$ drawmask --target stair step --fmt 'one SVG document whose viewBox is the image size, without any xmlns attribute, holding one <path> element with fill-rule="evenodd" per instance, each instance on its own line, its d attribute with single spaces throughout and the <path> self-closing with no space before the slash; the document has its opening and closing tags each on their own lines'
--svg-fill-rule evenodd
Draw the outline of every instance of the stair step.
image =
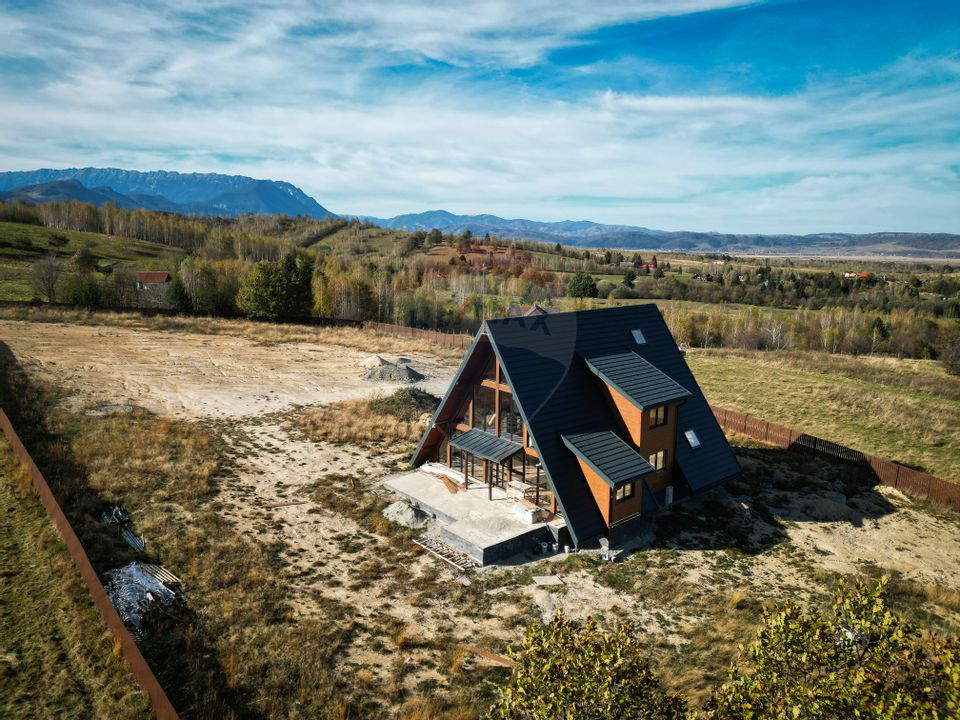
<svg viewBox="0 0 960 720">
<path fill-rule="evenodd" d="M 472 568 L 480 567 L 482 565 L 477 560 L 453 548 L 439 540 L 431 536 L 422 536 L 414 539 L 415 543 L 426 550 L 433 555 L 447 562 L 462 571 Z"/>
</svg>

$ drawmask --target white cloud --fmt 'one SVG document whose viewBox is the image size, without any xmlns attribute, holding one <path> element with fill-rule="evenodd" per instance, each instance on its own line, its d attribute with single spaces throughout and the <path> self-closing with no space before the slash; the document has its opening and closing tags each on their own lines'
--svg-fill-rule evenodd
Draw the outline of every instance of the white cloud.
<svg viewBox="0 0 960 720">
<path fill-rule="evenodd" d="M 1 54 L 34 57 L 47 63 L 53 76 L 30 91 L 0 93 L 0 164 L 10 169 L 87 164 L 239 173 L 293 181 L 335 211 L 385 215 L 435 208 L 547 219 L 582 218 L 667 228 L 736 231 L 792 231 L 908 229 L 960 231 L 960 211 L 956 203 L 959 64 L 949 59 L 907 60 L 881 73 L 783 97 L 622 93 L 616 89 L 558 102 L 509 85 L 495 89 L 455 79 L 403 86 L 379 74 L 383 67 L 429 57 L 456 65 L 518 67 L 534 62 L 550 49 L 575 41 L 576 34 L 615 22 L 744 3 L 738 2 L 663 2 L 600 3 L 588 13 L 571 2 L 437 4 L 427 11 L 408 3 L 328 3 L 318 9 L 296 1 L 250 10 L 205 3 L 200 19 L 191 15 L 193 5 L 63 5 L 38 17 L 0 10 L 0 27 L 21 26 Z M 331 29 L 326 36 L 291 37 L 292 29 L 305 24 Z M 957 82 L 924 83 L 932 72 Z"/>
</svg>

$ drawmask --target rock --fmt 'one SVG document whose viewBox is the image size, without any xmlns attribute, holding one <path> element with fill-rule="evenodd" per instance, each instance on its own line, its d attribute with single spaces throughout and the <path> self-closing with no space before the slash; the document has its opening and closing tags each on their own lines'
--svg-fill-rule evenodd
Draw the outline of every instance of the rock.
<svg viewBox="0 0 960 720">
<path fill-rule="evenodd" d="M 405 527 L 416 529 L 420 529 L 428 525 L 431 519 L 429 515 L 415 508 L 403 501 L 399 500 L 392 503 L 383 509 L 383 515 L 389 520 Z"/>
</svg>

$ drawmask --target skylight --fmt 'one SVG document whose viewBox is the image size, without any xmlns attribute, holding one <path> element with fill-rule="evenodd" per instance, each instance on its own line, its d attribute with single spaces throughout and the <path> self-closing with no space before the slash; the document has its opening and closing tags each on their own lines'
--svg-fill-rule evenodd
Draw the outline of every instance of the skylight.
<svg viewBox="0 0 960 720">
<path fill-rule="evenodd" d="M 691 448 L 695 448 L 700 447 L 701 444 L 694 430 L 691 429 L 684 432 L 684 434 Z"/>
<path fill-rule="evenodd" d="M 635 329 L 631 331 L 634 338 L 637 344 L 641 345 L 646 344 L 646 341 L 642 331 L 639 329 Z"/>
</svg>

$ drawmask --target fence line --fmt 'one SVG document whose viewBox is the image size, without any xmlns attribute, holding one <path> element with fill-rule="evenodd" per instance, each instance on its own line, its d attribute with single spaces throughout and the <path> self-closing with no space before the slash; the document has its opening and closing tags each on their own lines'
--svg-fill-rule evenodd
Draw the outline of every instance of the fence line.
<svg viewBox="0 0 960 720">
<path fill-rule="evenodd" d="M 24 446 L 4 411 L 0 408 L 0 426 L 11 446 L 15 455 L 31 477 L 33 487 L 48 515 L 60 534 L 97 608 L 121 649 L 124 658 L 136 681 L 149 699 L 152 710 L 158 720 L 179 720 L 176 712 L 110 600 L 80 541 L 62 510 L 41 472 Z"/>
<path fill-rule="evenodd" d="M 732 410 L 711 406 L 713 412 L 722 428 L 735 431 L 781 448 L 790 449 L 800 449 L 845 460 L 871 469 L 882 484 L 895 488 L 916 497 L 933 501 L 960 511 L 960 486 L 929 474 L 805 433 Z"/>
<path fill-rule="evenodd" d="M 473 341 L 473 336 L 454 332 L 445 332 L 371 321 L 364 323 L 364 327 L 383 333 L 401 337 L 408 337 L 420 339 L 456 349 L 466 350 Z"/>
</svg>

